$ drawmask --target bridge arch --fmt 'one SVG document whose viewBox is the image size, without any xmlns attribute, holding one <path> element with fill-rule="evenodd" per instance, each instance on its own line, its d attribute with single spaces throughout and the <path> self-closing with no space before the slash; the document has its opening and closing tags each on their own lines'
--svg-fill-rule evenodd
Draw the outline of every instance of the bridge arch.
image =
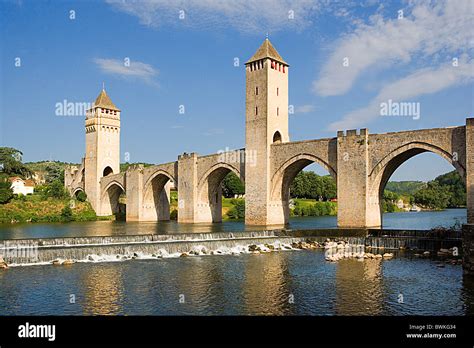
<svg viewBox="0 0 474 348">
<path fill-rule="evenodd" d="M 309 153 L 301 153 L 290 158 L 277 168 L 272 177 L 271 182 L 271 199 L 270 208 L 275 219 L 275 221 L 280 221 L 284 224 L 288 223 L 289 219 L 290 187 L 297 174 L 310 164 L 316 163 L 328 171 L 332 178 L 337 179 L 337 174 L 333 167 L 319 157 Z M 282 216 L 283 221 L 280 220 Z"/>
<path fill-rule="evenodd" d="M 168 183 L 171 182 L 176 182 L 174 177 L 166 171 L 160 169 L 150 176 L 144 185 L 142 221 L 165 221 L 170 219 L 170 191 Z"/>
<path fill-rule="evenodd" d="M 335 170 L 326 162 L 317 156 L 307 153 L 303 153 L 292 157 L 282 164 L 275 172 L 272 177 L 272 187 L 271 196 L 272 200 L 276 200 L 280 199 L 284 200 L 288 200 L 289 194 L 289 189 L 292 182 L 298 173 L 310 164 L 314 163 L 318 164 L 326 170 L 335 180 L 337 175 Z"/>
<path fill-rule="evenodd" d="M 73 197 L 77 197 L 77 196 L 80 192 L 84 192 L 85 193 L 84 189 L 82 187 L 78 187 L 74 189 L 73 190 L 72 195 Z"/>
<path fill-rule="evenodd" d="M 125 204 L 120 202 L 120 196 L 126 193 L 124 186 L 120 182 L 113 180 L 104 188 L 101 198 L 101 207 L 100 211 L 102 216 L 112 215 L 116 215 L 116 218 L 119 219 L 124 218 L 126 213 L 126 209 Z"/>
<path fill-rule="evenodd" d="M 377 163 L 373 167 L 369 175 L 368 210 L 369 220 L 372 221 L 374 226 L 382 226 L 383 220 L 383 214 L 381 202 L 383 198 L 383 194 L 385 187 L 393 173 L 405 162 L 419 154 L 428 152 L 436 154 L 450 163 L 457 171 L 464 180 L 466 180 L 466 171 L 460 160 L 455 160 L 452 154 L 438 146 L 424 142 L 413 141 L 403 144 L 390 152 Z"/>
<path fill-rule="evenodd" d="M 197 189 L 198 201 L 197 205 L 198 211 L 199 221 L 203 221 L 222 222 L 222 195 L 221 184 L 224 178 L 231 172 L 235 173 L 245 185 L 245 181 L 242 172 L 236 167 L 228 163 L 220 162 L 213 165 L 206 171 L 204 173 L 198 182 Z"/>
</svg>

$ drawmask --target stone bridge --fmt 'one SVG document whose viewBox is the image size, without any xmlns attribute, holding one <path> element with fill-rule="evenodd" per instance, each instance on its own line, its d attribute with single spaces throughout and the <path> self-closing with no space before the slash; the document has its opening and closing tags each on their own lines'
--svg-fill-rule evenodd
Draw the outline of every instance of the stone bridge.
<svg viewBox="0 0 474 348">
<path fill-rule="evenodd" d="M 412 157 L 423 152 L 435 153 L 451 163 L 468 185 L 468 219 L 473 222 L 472 209 L 474 161 L 473 133 L 474 119 L 467 119 L 467 126 L 396 132 L 380 134 L 370 134 L 366 129 L 342 131 L 332 138 L 272 144 L 270 159 L 268 209 L 268 220 L 261 224 L 270 225 L 283 225 L 289 221 L 289 188 L 296 175 L 309 164 L 318 163 L 337 181 L 338 195 L 338 225 L 342 227 L 376 227 L 382 225 L 381 199 L 384 188 L 390 177 L 399 166 Z M 183 223 L 218 222 L 222 220 L 222 205 L 221 182 L 231 170 L 245 183 L 245 167 L 254 165 L 255 158 L 246 158 L 245 148 L 211 155 L 203 156 L 193 153 L 180 155 L 177 161 L 148 167 L 132 166 L 125 172 L 102 177 L 100 181 L 101 204 L 97 215 L 110 215 L 119 211 L 119 197 L 124 192 L 126 196 L 126 220 L 131 221 L 160 221 L 169 219 L 170 205 L 170 191 L 172 187 L 178 190 L 178 221 Z"/>
<path fill-rule="evenodd" d="M 126 172 L 102 177 L 100 181 L 100 206 L 97 210 L 98 215 L 108 216 L 119 212 L 119 198 L 123 193 L 126 197 L 126 221 L 157 221 L 170 220 L 170 188 L 178 189 L 178 222 L 218 222 L 222 220 L 222 203 L 221 182 L 228 173 L 232 171 L 245 183 L 245 166 L 243 149 L 211 155 L 199 156 L 195 153 L 179 155 L 178 161 L 145 167 L 141 165 L 129 167 Z"/>
</svg>

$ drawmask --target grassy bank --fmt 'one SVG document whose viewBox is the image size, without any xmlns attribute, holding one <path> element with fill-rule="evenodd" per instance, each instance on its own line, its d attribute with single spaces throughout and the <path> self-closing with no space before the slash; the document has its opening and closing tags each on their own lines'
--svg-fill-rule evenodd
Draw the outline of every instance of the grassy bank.
<svg viewBox="0 0 474 348">
<path fill-rule="evenodd" d="M 320 201 L 312 199 L 293 199 L 294 207 L 290 211 L 290 216 L 333 216 L 337 215 L 337 202 Z"/>
<path fill-rule="evenodd" d="M 80 202 L 73 199 L 74 205 L 70 207 L 71 199 L 67 199 L 45 198 L 40 195 L 34 194 L 35 195 L 22 196 L 12 199 L 9 203 L 0 205 L 0 223 L 36 222 L 57 222 L 84 221 L 109 220 L 114 217 L 97 217 L 94 211 L 88 202 Z"/>
</svg>

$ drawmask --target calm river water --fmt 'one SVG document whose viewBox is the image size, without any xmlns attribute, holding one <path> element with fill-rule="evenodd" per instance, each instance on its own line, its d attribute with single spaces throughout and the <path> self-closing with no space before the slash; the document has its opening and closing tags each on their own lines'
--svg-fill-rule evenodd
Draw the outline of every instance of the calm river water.
<svg viewBox="0 0 474 348">
<path fill-rule="evenodd" d="M 225 221 L 221 223 L 209 224 L 179 224 L 174 221 L 154 223 L 145 223 L 98 221 L 99 222 L 40 224 L 28 224 L 0 225 L 0 239 L 46 238 L 51 237 L 67 237 L 90 236 L 149 234 L 158 234 L 218 232 L 253 230 L 259 229 L 254 226 L 246 227 L 242 221 Z M 384 228 L 403 229 L 417 229 L 424 230 L 439 226 L 448 227 L 466 222 L 466 209 L 448 209 L 443 211 L 436 212 L 390 213 L 384 214 L 383 221 Z M 321 217 L 303 217 L 291 218 L 288 228 L 297 229 L 336 228 L 337 220 L 335 216 L 325 216 Z"/>
<path fill-rule="evenodd" d="M 101 263 L 79 263 L 69 266 L 39 266 L 17 267 L 0 271 L 0 315 L 83 315 L 229 315 L 233 314 L 254 315 L 454 315 L 474 314 L 474 284 L 463 278 L 461 266 L 447 265 L 443 268 L 438 268 L 433 261 L 400 257 L 388 261 L 372 260 L 342 260 L 335 264 L 324 261 L 324 251 L 286 251 L 263 254 L 197 256 L 182 258 Z M 70 294 L 75 294 L 76 303 L 70 304 Z M 400 293 L 403 297 L 403 303 L 399 303 Z"/>
<path fill-rule="evenodd" d="M 124 262 L 78 263 L 68 266 L 38 266 L 16 267 L 0 271 L 0 315 L 135 315 L 222 315 L 227 314 L 264 315 L 474 315 L 474 282 L 462 276 L 462 266 L 448 264 L 439 268 L 433 260 L 413 258 L 408 254 L 400 254 L 391 260 L 342 260 L 336 263 L 326 262 L 322 250 L 305 251 L 284 251 L 265 254 L 216 255 L 148 260 L 138 259 Z M 231 231 L 245 230 L 243 222 L 229 222 L 213 225 L 179 225 L 175 223 L 130 223 L 94 222 L 62 224 L 30 224 L 0 227 L 0 237 L 7 238 L 55 237 L 89 235 Z M 452 226 L 456 221 L 465 222 L 466 210 L 448 210 L 443 212 L 432 212 L 385 214 L 384 225 L 388 228 L 408 228 L 425 229 L 439 225 Z M 336 221 L 334 217 L 292 219 L 290 228 L 335 227 Z M 75 303 L 70 303 L 71 294 L 75 296 Z"/>
</svg>

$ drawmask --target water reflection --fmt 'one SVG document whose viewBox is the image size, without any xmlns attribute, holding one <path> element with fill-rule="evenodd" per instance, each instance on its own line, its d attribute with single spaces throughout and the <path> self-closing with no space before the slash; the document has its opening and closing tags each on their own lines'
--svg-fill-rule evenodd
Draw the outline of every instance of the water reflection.
<svg viewBox="0 0 474 348">
<path fill-rule="evenodd" d="M 337 315 L 380 315 L 383 311 L 383 298 L 382 283 L 383 279 L 382 268 L 382 260 L 378 259 L 363 260 L 365 261 L 351 260 L 342 260 L 337 263 L 336 274 L 336 301 L 335 310 Z"/>
<path fill-rule="evenodd" d="M 248 315 L 292 315 L 472 315 L 474 306 L 474 280 L 462 276 L 462 266 L 448 265 L 439 269 L 431 260 L 398 257 L 390 261 L 366 260 L 362 262 L 354 260 L 342 260 L 337 263 L 325 262 L 323 251 L 290 251 L 257 255 L 213 256 L 103 263 L 77 263 L 69 267 L 42 266 L 16 267 L 0 273 L 0 315 L 84 315 L 229 315 L 233 314 Z M 67 294 L 76 294 L 76 305 L 71 305 Z M 396 301 L 399 292 L 403 293 L 405 302 L 401 304 Z M 294 294 L 294 303 L 290 303 L 290 294 Z M 184 295 L 184 303 L 180 303 L 180 294 Z"/>
<path fill-rule="evenodd" d="M 282 315 L 287 314 L 292 314 L 292 305 L 294 299 L 289 286 L 290 273 L 288 272 L 287 259 L 283 257 L 281 253 L 261 255 L 251 255 L 246 261 L 244 268 L 243 295 L 243 308 L 244 314 Z"/>
<path fill-rule="evenodd" d="M 474 315 L 474 278 L 472 277 L 468 277 L 464 276 L 462 280 L 462 293 L 464 300 L 465 298 L 464 305 L 464 310 L 467 315 Z"/>
<path fill-rule="evenodd" d="M 122 313 L 122 308 L 121 304 L 123 301 L 124 292 L 122 279 L 123 275 L 121 268 L 114 267 L 113 264 L 108 264 L 104 263 L 90 268 L 88 272 L 82 273 L 81 284 L 83 287 L 83 308 L 84 314 L 91 315 L 116 315 Z"/>
</svg>

